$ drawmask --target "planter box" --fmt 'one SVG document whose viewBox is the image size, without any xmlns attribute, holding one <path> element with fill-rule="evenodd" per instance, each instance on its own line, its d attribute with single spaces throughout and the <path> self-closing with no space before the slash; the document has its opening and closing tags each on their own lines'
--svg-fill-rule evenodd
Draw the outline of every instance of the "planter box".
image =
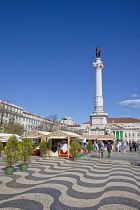
<svg viewBox="0 0 140 210">
<path fill-rule="evenodd" d="M 21 164 L 20 166 L 20 170 L 23 171 L 27 171 L 28 165 L 29 164 Z"/>
<path fill-rule="evenodd" d="M 14 167 L 12 166 L 8 166 L 10 167 L 6 167 L 6 175 L 13 175 L 14 169 Z"/>
<path fill-rule="evenodd" d="M 44 158 L 46 157 L 46 154 L 41 154 L 41 157 Z"/>
</svg>

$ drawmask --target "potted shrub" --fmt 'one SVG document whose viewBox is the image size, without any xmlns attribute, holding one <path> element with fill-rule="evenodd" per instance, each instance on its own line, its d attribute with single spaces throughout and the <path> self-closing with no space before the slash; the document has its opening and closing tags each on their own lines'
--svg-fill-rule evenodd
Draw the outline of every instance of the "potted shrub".
<svg viewBox="0 0 140 210">
<path fill-rule="evenodd" d="M 43 158 L 45 158 L 47 150 L 48 150 L 48 145 L 46 141 L 45 143 L 44 139 L 39 145 L 40 151 L 40 156 Z"/>
<path fill-rule="evenodd" d="M 93 144 L 91 140 L 89 140 L 87 146 L 88 152 L 90 153 L 93 147 Z"/>
<path fill-rule="evenodd" d="M 34 148 L 33 148 L 31 140 L 27 138 L 25 138 L 21 144 L 21 156 L 22 164 L 20 166 L 20 170 L 23 171 L 27 171 L 28 163 L 30 159 L 30 157 L 34 150 Z"/>
<path fill-rule="evenodd" d="M 1 152 L 3 151 L 3 144 L 0 140 L 0 154 L 1 156 Z"/>
<path fill-rule="evenodd" d="M 80 144 L 78 143 L 77 139 L 74 139 L 71 143 L 70 148 L 71 154 L 72 152 L 73 160 L 76 160 L 78 152 L 81 148 Z"/>
<path fill-rule="evenodd" d="M 15 135 L 11 136 L 8 140 L 5 148 L 4 149 L 4 159 L 6 163 L 6 174 L 8 175 L 12 175 L 14 170 L 14 169 L 13 165 L 17 163 L 20 159 L 20 145 L 16 136 Z"/>
</svg>

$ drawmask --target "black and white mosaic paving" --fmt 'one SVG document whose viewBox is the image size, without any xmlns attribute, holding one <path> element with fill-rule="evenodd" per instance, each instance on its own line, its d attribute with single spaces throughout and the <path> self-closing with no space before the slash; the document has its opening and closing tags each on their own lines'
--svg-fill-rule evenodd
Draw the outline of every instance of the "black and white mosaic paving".
<svg viewBox="0 0 140 210">
<path fill-rule="evenodd" d="M 14 174 L 9 176 L 5 175 L 5 164 L 0 156 L 0 208 L 9 210 L 13 209 L 38 210 L 62 210 L 75 210 L 79 209 L 92 210 L 96 209 L 101 210 L 107 209 L 108 210 L 133 210 L 140 209 L 140 167 L 130 164 L 130 161 L 103 158 L 103 159 L 96 158 L 96 155 L 89 154 L 89 155 L 83 157 L 74 162 L 74 161 L 67 159 L 47 158 L 43 159 L 39 157 L 32 157 L 27 172 L 20 172 L 18 164 L 15 168 Z"/>
</svg>

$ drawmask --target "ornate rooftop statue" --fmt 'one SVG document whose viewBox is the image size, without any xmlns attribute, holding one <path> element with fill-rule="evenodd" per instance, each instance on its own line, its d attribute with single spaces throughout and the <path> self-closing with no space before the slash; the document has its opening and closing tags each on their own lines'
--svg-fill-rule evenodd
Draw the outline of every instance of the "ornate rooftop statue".
<svg viewBox="0 0 140 210">
<path fill-rule="evenodd" d="M 96 58 L 100 58 L 101 52 L 101 48 L 100 50 L 99 46 L 97 46 L 96 51 Z"/>
</svg>

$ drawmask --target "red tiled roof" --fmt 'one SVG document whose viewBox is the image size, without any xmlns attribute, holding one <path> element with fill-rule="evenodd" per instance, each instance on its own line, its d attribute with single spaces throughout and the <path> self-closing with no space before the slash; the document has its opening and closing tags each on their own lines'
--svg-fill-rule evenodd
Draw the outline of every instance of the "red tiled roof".
<svg viewBox="0 0 140 210">
<path fill-rule="evenodd" d="M 140 123 L 140 120 L 138 119 L 133 118 L 129 117 L 125 117 L 123 118 L 108 118 L 107 121 L 109 123 Z"/>
<path fill-rule="evenodd" d="M 80 127 L 80 124 L 75 124 L 73 125 L 68 125 L 68 127 Z"/>
<path fill-rule="evenodd" d="M 90 121 L 86 122 L 81 124 L 90 124 Z"/>
<path fill-rule="evenodd" d="M 140 120 L 138 119 L 133 118 L 129 117 L 125 117 L 123 118 L 108 118 L 107 121 L 109 123 L 140 123 Z M 86 122 L 81 124 L 90 124 L 90 121 Z"/>
</svg>

